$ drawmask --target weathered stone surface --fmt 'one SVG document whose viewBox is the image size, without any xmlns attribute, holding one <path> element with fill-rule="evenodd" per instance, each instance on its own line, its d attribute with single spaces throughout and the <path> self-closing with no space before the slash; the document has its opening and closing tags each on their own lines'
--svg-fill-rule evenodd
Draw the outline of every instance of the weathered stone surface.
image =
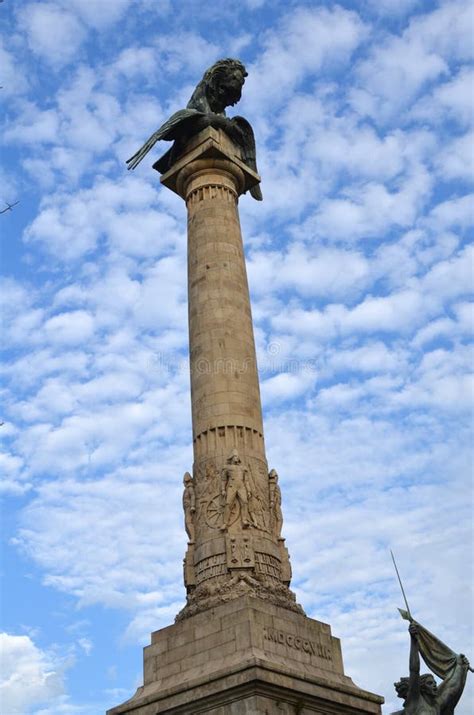
<svg viewBox="0 0 474 715">
<path fill-rule="evenodd" d="M 298 702 L 311 712 L 379 713 L 382 699 L 360 689 L 344 673 L 339 639 L 333 637 L 328 625 L 253 598 L 243 597 L 211 610 L 198 614 L 152 634 L 152 644 L 144 649 L 144 684 L 130 701 L 110 711 L 108 715 L 188 712 L 221 712 L 220 708 L 225 707 L 227 713 L 266 713 L 279 713 L 277 703 L 281 702 L 285 708 L 283 712 L 305 712 L 293 709 Z"/>
<path fill-rule="evenodd" d="M 283 521 L 280 489 L 275 469 L 269 473 L 265 452 L 262 415 L 250 302 L 243 246 L 238 213 L 238 196 L 260 179 L 242 160 L 240 150 L 223 131 L 210 127 L 191 139 L 182 155 L 162 178 L 162 183 L 178 193 L 186 202 L 188 214 L 188 285 L 191 387 L 194 455 L 193 476 L 186 474 L 183 504 L 189 543 L 184 565 L 187 604 L 178 618 L 185 618 L 247 593 L 297 612 L 302 612 L 289 588 L 291 573 L 289 556 L 281 535 Z"/>
<path fill-rule="evenodd" d="M 188 291 L 194 462 L 192 474 L 185 473 L 183 504 L 188 543 L 184 564 L 187 604 L 173 625 L 152 634 L 151 645 L 144 649 L 144 683 L 129 701 L 109 711 L 109 715 L 209 714 L 218 715 L 268 715 L 320 713 L 380 714 L 381 698 L 358 688 L 344 672 L 339 639 L 332 637 L 329 625 L 307 618 L 290 590 L 291 568 L 282 533 L 283 518 L 278 474 L 267 466 L 253 331 L 245 262 L 237 207 L 239 195 L 258 184 L 259 177 L 242 159 L 240 151 L 225 132 L 209 127 L 191 139 L 168 172 L 162 176 L 162 183 L 186 199 L 188 214 Z"/>
</svg>

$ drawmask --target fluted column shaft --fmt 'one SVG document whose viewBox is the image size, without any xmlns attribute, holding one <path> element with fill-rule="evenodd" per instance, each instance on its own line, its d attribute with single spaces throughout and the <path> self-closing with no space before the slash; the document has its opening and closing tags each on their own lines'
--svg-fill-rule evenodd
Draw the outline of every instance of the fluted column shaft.
<svg viewBox="0 0 474 715">
<path fill-rule="evenodd" d="M 249 293 L 240 225 L 237 207 L 238 193 L 243 181 L 242 173 L 237 166 L 226 160 L 214 160 L 211 167 L 208 160 L 197 160 L 187 167 L 190 176 L 186 183 L 186 201 L 188 212 L 188 291 L 192 413 L 195 459 L 199 460 L 204 455 L 236 448 L 257 453 L 264 459 L 263 430 L 259 386 Z"/>
</svg>

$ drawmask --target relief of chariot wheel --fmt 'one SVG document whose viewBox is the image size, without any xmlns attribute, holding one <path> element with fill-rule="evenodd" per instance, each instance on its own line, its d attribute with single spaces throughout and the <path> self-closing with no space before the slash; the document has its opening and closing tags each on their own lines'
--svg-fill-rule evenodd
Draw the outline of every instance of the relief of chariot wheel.
<svg viewBox="0 0 474 715">
<path fill-rule="evenodd" d="M 224 504 L 221 495 L 217 494 L 209 502 L 206 509 L 206 523 L 211 528 L 220 529 L 223 523 Z M 232 525 L 239 517 L 240 513 L 240 505 L 238 499 L 235 500 L 231 510 L 228 526 Z"/>
</svg>

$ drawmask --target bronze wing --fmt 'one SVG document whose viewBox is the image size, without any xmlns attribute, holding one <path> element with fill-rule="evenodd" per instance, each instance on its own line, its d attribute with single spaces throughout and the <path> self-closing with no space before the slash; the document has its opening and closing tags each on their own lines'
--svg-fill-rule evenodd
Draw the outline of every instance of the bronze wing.
<svg viewBox="0 0 474 715">
<path fill-rule="evenodd" d="M 141 148 L 131 157 L 126 161 L 129 170 L 137 168 L 136 167 L 159 140 L 163 140 L 172 141 L 178 138 L 188 131 L 188 125 L 193 123 L 192 122 L 203 114 L 192 109 L 184 109 L 173 114 L 158 130 L 154 132 Z"/>
<path fill-rule="evenodd" d="M 236 116 L 229 121 L 237 128 L 237 132 L 233 136 L 239 144 L 242 154 L 242 160 L 254 171 L 258 173 L 256 161 L 256 144 L 253 130 L 249 122 L 244 117 Z M 250 193 L 253 198 L 257 200 L 262 200 L 263 198 L 259 183 L 250 189 Z"/>
</svg>

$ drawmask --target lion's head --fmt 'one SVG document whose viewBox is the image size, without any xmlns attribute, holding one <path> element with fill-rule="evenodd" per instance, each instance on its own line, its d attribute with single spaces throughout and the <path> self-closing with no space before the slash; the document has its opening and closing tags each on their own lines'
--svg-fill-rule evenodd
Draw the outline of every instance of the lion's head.
<svg viewBox="0 0 474 715">
<path fill-rule="evenodd" d="M 202 79 L 196 88 L 187 107 L 206 112 L 223 113 L 226 107 L 236 104 L 240 100 L 243 85 L 247 74 L 245 67 L 239 60 L 229 58 L 218 61 L 206 70 Z"/>
</svg>

